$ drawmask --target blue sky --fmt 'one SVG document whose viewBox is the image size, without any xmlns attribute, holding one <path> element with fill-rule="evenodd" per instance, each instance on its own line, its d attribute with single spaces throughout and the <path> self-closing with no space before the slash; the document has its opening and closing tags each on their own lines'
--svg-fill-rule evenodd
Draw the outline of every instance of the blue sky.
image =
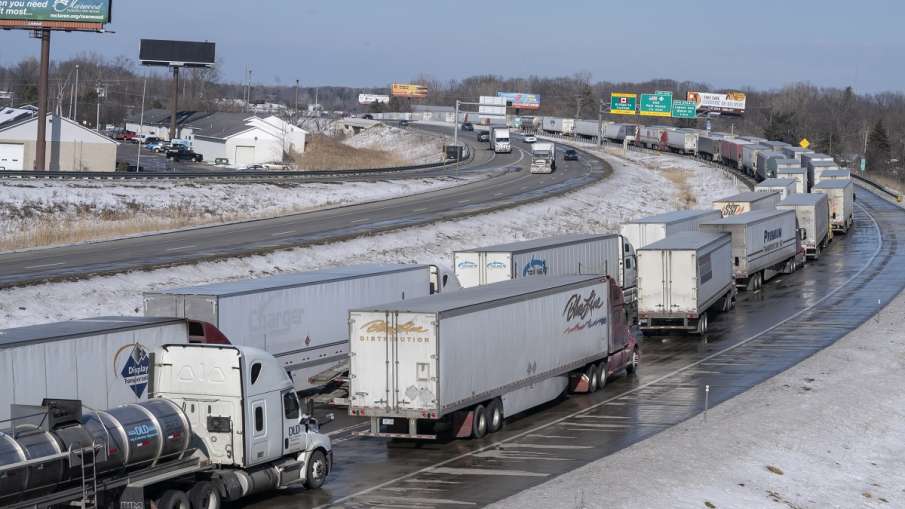
<svg viewBox="0 0 905 509">
<path fill-rule="evenodd" d="M 87 51 L 137 59 L 139 38 L 216 41 L 223 79 L 240 81 L 246 64 L 253 68 L 255 82 L 266 84 L 301 82 L 305 85 L 381 86 L 394 81 L 406 82 L 422 73 L 441 80 L 488 73 L 506 76 L 553 76 L 589 71 L 595 80 L 638 81 L 655 78 L 702 81 L 724 88 L 742 87 L 771 88 L 802 80 L 821 86 L 854 86 L 858 92 L 905 91 L 905 40 L 901 26 L 905 16 L 905 1 L 863 0 L 858 2 L 797 0 L 629 2 L 566 0 L 556 2 L 524 1 L 295 0 L 219 1 L 209 0 L 114 0 L 112 34 L 55 34 L 52 57 L 60 58 Z M 21 31 L 0 31 L 0 63 L 11 64 L 26 56 L 38 56 L 39 43 Z"/>
</svg>

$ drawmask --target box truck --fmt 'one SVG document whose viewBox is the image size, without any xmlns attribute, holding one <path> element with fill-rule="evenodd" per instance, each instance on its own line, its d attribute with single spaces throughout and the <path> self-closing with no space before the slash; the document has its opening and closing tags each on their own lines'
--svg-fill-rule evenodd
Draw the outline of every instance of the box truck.
<svg viewBox="0 0 905 509">
<path fill-rule="evenodd" d="M 709 321 L 708 314 L 732 309 L 735 305 L 736 291 L 731 262 L 731 235 L 723 233 L 708 233 L 693 231 L 687 231 L 672 235 L 638 250 L 639 290 L 639 324 L 643 331 L 683 330 L 702 334 L 707 332 Z"/>
<path fill-rule="evenodd" d="M 548 174 L 553 172 L 556 167 L 556 157 L 555 144 L 551 142 L 536 142 L 531 145 L 532 157 L 530 167 L 530 173 L 535 174 Z"/>
<path fill-rule="evenodd" d="M 98 317 L 6 329 L 0 332 L 0 422 L 9 419 L 10 405 L 39 405 L 46 398 L 82 400 L 88 408 L 103 409 L 123 404 L 145 401 L 148 396 L 149 353 L 162 344 L 198 342 L 227 343 L 226 338 L 210 324 L 193 323 L 177 318 Z"/>
<path fill-rule="evenodd" d="M 818 259 L 822 251 L 830 241 L 832 233 L 829 227 L 829 208 L 827 196 L 821 193 L 808 193 L 800 194 L 796 193 L 789 196 L 777 205 L 778 210 L 794 210 L 798 221 L 801 244 L 805 251 L 808 258 Z"/>
<path fill-rule="evenodd" d="M 11 432 L 0 434 L 0 506 L 8 509 L 56 507 L 108 508 L 213 509 L 223 504 L 268 491 L 299 487 L 321 488 L 332 468 L 333 451 L 330 438 L 320 433 L 318 420 L 303 414 L 290 380 L 271 355 L 253 348 L 224 345 L 181 345 L 164 345 L 157 349 L 149 370 L 151 397 L 146 401 L 84 412 L 78 400 L 44 400 L 41 407 L 23 409 Z"/>
<path fill-rule="evenodd" d="M 700 229 L 707 232 L 718 233 L 730 233 L 732 237 L 732 263 L 736 284 L 750 290 L 756 290 L 762 287 L 763 283 L 777 274 L 794 272 L 805 259 L 804 251 L 800 246 L 796 214 L 793 210 L 758 210 L 738 215 L 726 217 L 717 221 L 702 223 Z"/>
<path fill-rule="evenodd" d="M 508 128 L 504 127 L 491 127 L 489 134 L 490 148 L 496 153 L 511 153 L 512 149 L 510 139 L 510 132 Z"/>
<path fill-rule="evenodd" d="M 567 390 L 592 393 L 604 385 L 608 376 L 624 371 L 633 372 L 639 362 L 639 349 L 625 322 L 621 290 L 611 277 L 587 275 L 525 278 L 440 295 L 350 311 L 349 325 L 352 342 L 350 415 L 369 417 L 370 429 L 360 435 L 428 439 L 446 436 L 479 438 L 500 429 L 504 419 L 557 398 Z"/>
<path fill-rule="evenodd" d="M 806 168 L 797 167 L 799 168 L 777 168 L 777 178 L 790 178 L 796 180 L 796 193 L 803 194 L 808 193 L 809 191 L 808 173 Z"/>
<path fill-rule="evenodd" d="M 319 271 L 283 274 L 275 276 L 144 293 L 144 311 L 146 316 L 179 316 L 209 322 L 217 326 L 233 344 L 252 346 L 268 351 L 278 359 L 293 379 L 297 390 L 304 391 L 321 387 L 322 383 L 310 379 L 328 370 L 340 377 L 348 361 L 349 342 L 347 324 L 348 310 L 357 307 L 429 295 L 455 282 L 452 275 L 441 275 L 437 267 L 426 265 L 383 265 L 376 264 L 333 268 Z"/>
<path fill-rule="evenodd" d="M 813 192 L 827 195 L 829 206 L 829 212 L 831 228 L 835 232 L 846 233 L 853 225 L 854 185 L 851 180 L 824 180 L 813 187 Z"/>
<path fill-rule="evenodd" d="M 584 234 L 569 234 L 457 251 L 453 254 L 456 279 L 462 287 L 466 288 L 524 277 L 540 275 L 550 276 L 584 274 L 600 274 L 612 276 L 623 290 L 630 321 L 634 321 L 636 305 L 636 263 L 634 247 L 622 236 L 617 234 L 588 235 Z"/>
<path fill-rule="evenodd" d="M 780 200 L 785 200 L 789 195 L 797 192 L 798 182 L 796 179 L 788 178 L 769 178 L 755 185 L 755 192 L 780 192 Z"/>
<path fill-rule="evenodd" d="M 780 193 L 776 192 L 765 192 L 749 191 L 713 201 L 713 208 L 720 211 L 722 216 L 725 217 L 742 214 L 757 210 L 767 210 L 774 209 L 776 204 L 780 201 Z"/>
<path fill-rule="evenodd" d="M 718 219 L 722 217 L 718 210 L 684 210 L 664 213 L 638 219 L 621 225 L 620 233 L 636 250 L 647 245 L 660 240 L 676 233 L 687 231 L 697 231 L 700 223 L 704 221 Z"/>
</svg>

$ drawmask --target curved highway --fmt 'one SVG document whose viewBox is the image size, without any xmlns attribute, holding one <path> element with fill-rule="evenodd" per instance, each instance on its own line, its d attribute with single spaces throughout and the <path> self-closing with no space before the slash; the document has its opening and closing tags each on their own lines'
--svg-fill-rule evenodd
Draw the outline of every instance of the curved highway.
<svg viewBox="0 0 905 509">
<path fill-rule="evenodd" d="M 642 338 L 642 368 L 637 376 L 616 378 L 597 394 L 571 396 L 509 421 L 503 431 L 484 439 L 415 445 L 407 442 L 357 438 L 351 434 L 365 425 L 345 415 L 332 425 L 337 466 L 321 491 L 292 490 L 254 500 L 247 507 L 272 509 L 314 507 L 481 507 L 613 453 L 702 412 L 705 406 L 705 386 L 710 386 L 709 406 L 715 405 L 788 368 L 829 345 L 870 318 L 905 287 L 905 210 L 859 187 L 854 231 L 838 237 L 819 259 L 794 274 L 777 277 L 756 293 L 741 293 L 736 311 L 714 318 L 708 337 L 679 336 Z"/>
<path fill-rule="evenodd" d="M 511 154 L 492 154 L 469 133 L 462 138 L 475 152 L 475 157 L 459 169 L 449 167 L 442 170 L 446 175 L 492 171 L 499 173 L 490 178 L 446 189 L 386 200 L 259 220 L 107 241 L 0 254 L 0 288 L 20 285 L 114 273 L 237 256 L 349 238 L 364 234 L 384 231 L 493 210 L 539 199 L 578 188 L 603 178 L 605 171 L 604 162 L 588 156 L 574 162 L 560 161 L 553 175 L 532 175 L 526 171 L 529 146 L 517 141 Z M 425 126 L 425 130 L 441 132 L 450 130 Z"/>
</svg>

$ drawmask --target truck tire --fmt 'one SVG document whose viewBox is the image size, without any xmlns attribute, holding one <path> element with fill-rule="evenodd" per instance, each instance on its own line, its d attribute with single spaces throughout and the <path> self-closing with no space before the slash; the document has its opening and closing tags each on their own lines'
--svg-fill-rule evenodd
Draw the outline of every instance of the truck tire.
<svg viewBox="0 0 905 509">
<path fill-rule="evenodd" d="M 218 489 L 212 482 L 206 481 L 199 482 L 187 492 L 190 503 L 192 509 L 220 509 L 221 505 L 221 497 Z"/>
<path fill-rule="evenodd" d="M 587 376 L 588 380 L 588 393 L 595 393 L 599 388 L 599 381 L 600 381 L 598 368 L 596 364 L 590 364 L 586 369 L 585 375 Z"/>
<path fill-rule="evenodd" d="M 607 376 L 607 359 L 603 359 L 598 365 L 597 371 L 598 379 L 598 391 L 603 390 L 606 384 Z"/>
<path fill-rule="evenodd" d="M 503 408 L 502 401 L 498 398 L 492 401 L 487 407 L 488 421 L 488 433 L 494 433 L 502 429 L 504 420 Z"/>
<path fill-rule="evenodd" d="M 473 409 L 472 437 L 476 439 L 482 438 L 487 434 L 488 428 L 488 422 L 486 408 L 482 405 L 478 405 Z"/>
<path fill-rule="evenodd" d="M 705 334 L 709 327 L 708 313 L 706 312 L 700 316 L 698 321 L 697 332 L 700 334 Z"/>
<path fill-rule="evenodd" d="M 626 366 L 626 373 L 630 375 L 637 373 L 640 365 L 640 354 L 639 347 L 635 346 L 631 354 L 629 361 Z"/>
<path fill-rule="evenodd" d="M 158 498 L 156 503 L 157 509 L 191 509 L 191 505 L 188 497 L 185 492 L 178 490 L 167 490 Z"/>
<path fill-rule="evenodd" d="M 319 489 L 324 483 L 328 473 L 328 465 L 325 453 L 319 449 L 314 451 L 309 459 L 306 469 L 306 478 L 304 485 L 306 489 Z"/>
</svg>

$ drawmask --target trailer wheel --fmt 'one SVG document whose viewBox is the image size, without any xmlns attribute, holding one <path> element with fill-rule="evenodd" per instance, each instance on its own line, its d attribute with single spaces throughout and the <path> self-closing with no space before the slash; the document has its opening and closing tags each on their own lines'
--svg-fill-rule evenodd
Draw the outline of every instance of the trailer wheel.
<svg viewBox="0 0 905 509">
<path fill-rule="evenodd" d="M 474 415 L 472 426 L 472 437 L 476 439 L 482 438 L 487 434 L 488 428 L 488 422 L 486 408 L 482 405 L 478 405 L 473 409 Z"/>
<path fill-rule="evenodd" d="M 606 384 L 607 378 L 607 359 L 603 359 L 599 364 L 597 369 L 598 377 L 598 391 L 603 390 Z"/>
<path fill-rule="evenodd" d="M 699 317 L 697 331 L 699 334 L 703 334 L 707 332 L 709 325 L 708 314 L 705 312 Z"/>
<path fill-rule="evenodd" d="M 191 488 L 187 493 L 192 509 L 219 509 L 221 506 L 220 492 L 216 489 L 213 483 L 206 481 L 201 481 Z"/>
<path fill-rule="evenodd" d="M 318 489 L 323 485 L 326 479 L 328 471 L 328 464 L 324 452 L 318 449 L 314 451 L 308 461 L 306 472 L 306 478 L 304 485 L 306 489 Z"/>
<path fill-rule="evenodd" d="M 494 433 L 500 430 L 503 426 L 504 417 L 503 410 L 503 406 L 501 401 L 498 397 L 488 405 L 487 413 L 489 414 L 488 425 L 488 433 Z"/>
<path fill-rule="evenodd" d="M 167 490 L 158 498 L 156 503 L 157 509 L 191 509 L 191 505 L 188 497 L 185 492 L 177 490 Z"/>
<path fill-rule="evenodd" d="M 588 393 L 595 393 L 599 388 L 599 382 L 600 382 L 598 369 L 596 364 L 590 364 L 587 368 L 585 373 L 588 379 Z"/>
</svg>

